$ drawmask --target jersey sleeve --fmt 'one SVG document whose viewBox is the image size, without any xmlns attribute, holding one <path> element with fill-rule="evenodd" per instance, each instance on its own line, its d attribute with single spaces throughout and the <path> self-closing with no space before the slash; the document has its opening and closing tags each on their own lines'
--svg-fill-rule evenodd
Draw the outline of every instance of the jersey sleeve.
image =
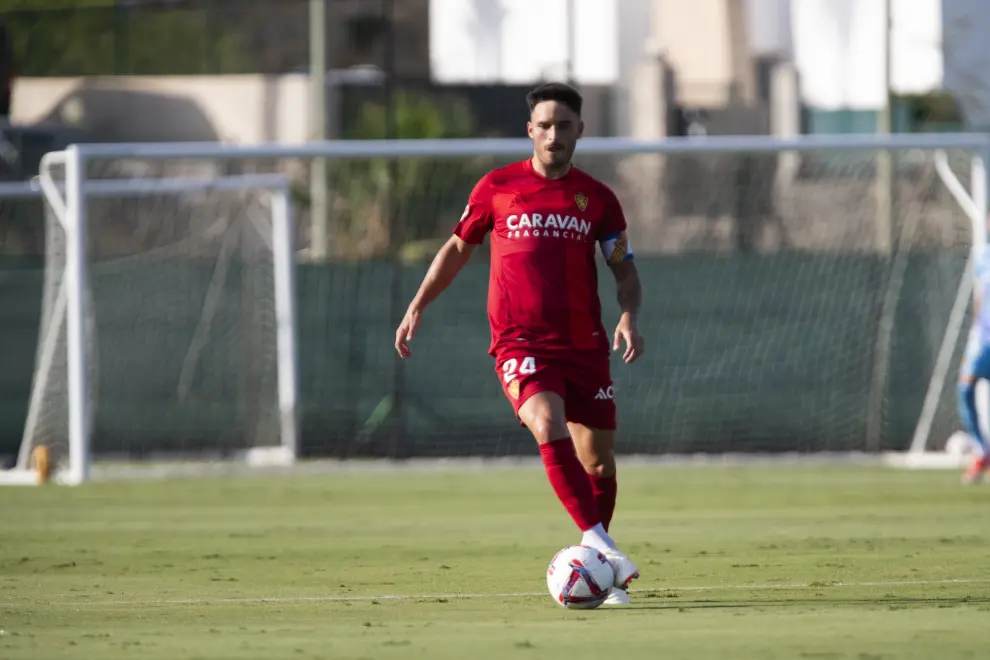
<svg viewBox="0 0 990 660">
<path fill-rule="evenodd" d="M 614 193 L 609 188 L 604 188 L 605 203 L 606 207 L 605 215 L 601 224 L 598 239 L 602 254 L 606 262 L 611 265 L 633 258 L 632 248 L 627 235 L 627 223 L 620 203 Z"/>
<path fill-rule="evenodd" d="M 494 217 L 492 209 L 492 187 L 489 175 L 486 175 L 476 184 L 469 197 L 467 204 L 459 221 L 454 229 L 453 233 L 466 242 L 472 244 L 481 244 L 484 240 L 486 234 L 493 229 Z"/>
</svg>

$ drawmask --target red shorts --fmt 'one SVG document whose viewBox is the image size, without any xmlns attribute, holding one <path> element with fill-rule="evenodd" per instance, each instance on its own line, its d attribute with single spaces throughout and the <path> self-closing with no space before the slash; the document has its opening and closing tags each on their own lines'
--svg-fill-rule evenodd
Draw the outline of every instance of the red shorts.
<svg viewBox="0 0 990 660">
<path fill-rule="evenodd" d="M 555 392 L 564 400 L 566 421 L 581 424 L 595 429 L 612 430 L 616 429 L 616 410 L 614 398 L 614 388 L 610 373 L 609 357 L 607 353 L 573 354 L 550 358 L 535 356 L 526 356 L 524 352 L 516 350 L 508 355 L 501 354 L 496 357 L 496 370 L 505 393 L 517 416 L 519 409 L 528 398 L 539 392 Z"/>
</svg>

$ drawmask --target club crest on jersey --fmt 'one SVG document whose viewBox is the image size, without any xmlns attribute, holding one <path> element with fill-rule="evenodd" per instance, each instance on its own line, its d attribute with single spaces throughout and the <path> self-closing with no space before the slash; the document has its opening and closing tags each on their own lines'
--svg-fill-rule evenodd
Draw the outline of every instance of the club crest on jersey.
<svg viewBox="0 0 990 660">
<path fill-rule="evenodd" d="M 588 205 L 588 198 L 585 194 L 581 193 L 577 193 L 574 198 L 576 204 L 581 211 L 585 211 Z"/>
<path fill-rule="evenodd" d="M 507 388 L 510 395 L 514 399 L 518 399 L 520 395 L 520 387 L 519 382 L 516 378 L 509 383 Z"/>
</svg>

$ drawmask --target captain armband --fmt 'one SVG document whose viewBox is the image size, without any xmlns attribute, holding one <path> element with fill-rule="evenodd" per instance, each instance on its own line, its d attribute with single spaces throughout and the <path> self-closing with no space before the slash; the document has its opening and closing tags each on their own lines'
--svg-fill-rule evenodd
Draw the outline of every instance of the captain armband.
<svg viewBox="0 0 990 660">
<path fill-rule="evenodd" d="M 633 256 L 632 248 L 625 231 L 623 231 L 607 236 L 599 241 L 603 256 L 609 265 L 613 265 L 625 260 L 631 259 Z"/>
</svg>

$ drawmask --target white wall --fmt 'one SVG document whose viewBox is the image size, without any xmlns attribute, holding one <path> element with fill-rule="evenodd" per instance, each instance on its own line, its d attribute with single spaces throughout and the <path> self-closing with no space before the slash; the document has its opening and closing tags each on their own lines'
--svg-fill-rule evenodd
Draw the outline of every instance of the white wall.
<svg viewBox="0 0 990 660">
<path fill-rule="evenodd" d="M 25 124 L 52 121 L 77 127 L 104 141 L 221 141 L 249 145 L 270 142 L 293 144 L 306 142 L 310 137 L 308 111 L 309 88 L 307 76 L 291 74 L 280 76 L 242 75 L 210 76 L 121 76 L 82 78 L 20 78 L 16 80 L 13 95 L 12 122 Z"/>
<path fill-rule="evenodd" d="M 885 97 L 884 72 L 885 0 L 790 0 L 794 60 L 800 73 L 803 101 L 813 107 L 826 110 L 843 109 L 869 110 L 882 107 Z M 940 0 L 892 0 L 891 37 L 891 86 L 896 92 L 905 93 L 930 91 L 942 87 L 942 69 Z M 981 3 L 986 9 L 986 0 L 972 0 Z"/>
<path fill-rule="evenodd" d="M 885 98 L 884 69 L 884 0 L 742 0 L 746 2 L 748 38 L 755 56 L 776 56 L 793 61 L 799 72 L 802 102 L 820 110 L 868 110 L 881 108 Z M 728 73 L 721 53 L 729 44 L 717 42 L 716 30 L 706 30 L 701 44 L 691 24 L 707 12 L 708 0 L 570 0 L 575 8 L 575 74 L 579 83 L 616 85 L 617 90 L 615 121 L 619 134 L 629 134 L 636 115 L 631 91 L 648 80 L 639 74 L 646 62 L 649 49 L 666 48 L 675 60 L 686 91 L 716 89 Z M 563 78 L 566 70 L 568 0 L 430 0 L 430 49 L 433 78 L 440 83 L 530 83 L 549 78 Z M 955 71 L 959 80 L 985 72 L 987 120 L 990 124 L 990 26 L 990 0 L 892 0 L 892 86 L 895 91 L 921 93 L 943 87 L 942 13 L 965 18 L 956 30 L 956 58 L 946 71 L 946 79 Z"/>
<path fill-rule="evenodd" d="M 755 56 L 775 56 L 789 61 L 793 56 L 791 0 L 747 0 L 747 29 L 751 48 Z"/>
<path fill-rule="evenodd" d="M 617 6 L 617 0 L 430 0 L 430 54 L 432 78 L 439 83 L 493 83 L 526 84 L 545 79 L 562 79 L 566 76 L 568 49 L 567 8 L 571 3 L 575 10 L 574 74 L 577 82 L 587 84 L 614 84 L 619 74 Z"/>
<path fill-rule="evenodd" d="M 618 69 L 613 109 L 614 129 L 618 136 L 638 135 L 637 125 L 644 121 L 651 126 L 644 135 L 648 137 L 656 137 L 660 128 L 660 117 L 644 116 L 648 113 L 656 115 L 661 111 L 652 103 L 643 101 L 638 97 L 645 95 L 655 101 L 661 90 L 645 90 L 638 88 L 656 80 L 656 73 L 645 64 L 649 49 L 651 33 L 651 7 L 653 0 L 621 0 L 616 16 L 618 41 L 617 45 Z"/>
</svg>

